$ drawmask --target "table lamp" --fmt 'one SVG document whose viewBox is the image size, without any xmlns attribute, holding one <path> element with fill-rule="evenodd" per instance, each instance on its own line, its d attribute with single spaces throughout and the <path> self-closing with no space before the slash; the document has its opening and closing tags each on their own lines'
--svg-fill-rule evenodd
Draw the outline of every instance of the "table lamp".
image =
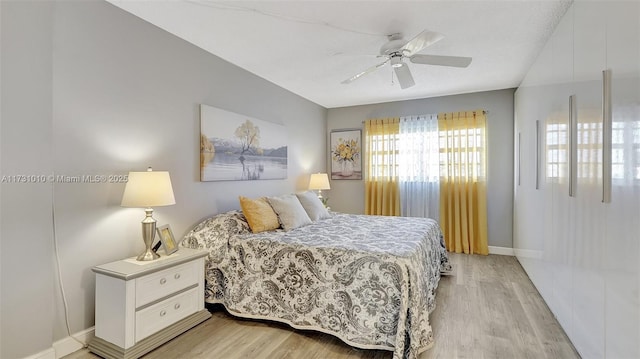
<svg viewBox="0 0 640 359">
<path fill-rule="evenodd" d="M 327 173 L 316 173 L 311 175 L 308 188 L 311 190 L 318 190 L 318 197 L 322 202 L 322 203 L 326 205 L 326 201 L 323 197 L 321 191 L 330 189 L 330 185 Z"/>
<path fill-rule="evenodd" d="M 175 200 L 170 178 L 169 172 L 163 171 L 153 171 L 150 166 L 146 172 L 129 172 L 128 179 L 124 192 L 121 204 L 124 207 L 134 207 L 145 208 L 146 216 L 142 222 L 142 236 L 146 247 L 144 252 L 137 257 L 137 261 L 149 261 L 159 258 L 159 255 L 151 249 L 154 239 L 156 230 L 156 220 L 152 217 L 153 211 L 152 207 L 172 205 L 175 204 Z"/>
</svg>

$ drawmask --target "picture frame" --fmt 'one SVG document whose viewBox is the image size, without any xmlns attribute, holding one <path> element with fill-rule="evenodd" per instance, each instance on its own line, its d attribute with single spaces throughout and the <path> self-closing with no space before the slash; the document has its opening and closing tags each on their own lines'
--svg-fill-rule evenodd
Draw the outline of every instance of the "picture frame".
<svg viewBox="0 0 640 359">
<path fill-rule="evenodd" d="M 331 180 L 362 180 L 362 133 L 361 129 L 341 129 L 331 131 L 330 136 L 329 156 L 331 159 Z"/>
<path fill-rule="evenodd" d="M 243 181 L 288 179 L 288 137 L 287 130 L 284 125 L 250 117 L 211 106 L 200 104 L 200 178 L 201 182 L 214 181 Z"/>
<path fill-rule="evenodd" d="M 166 255 L 170 255 L 178 250 L 178 246 L 172 231 L 169 225 L 164 225 L 156 228 L 156 230 Z"/>
</svg>

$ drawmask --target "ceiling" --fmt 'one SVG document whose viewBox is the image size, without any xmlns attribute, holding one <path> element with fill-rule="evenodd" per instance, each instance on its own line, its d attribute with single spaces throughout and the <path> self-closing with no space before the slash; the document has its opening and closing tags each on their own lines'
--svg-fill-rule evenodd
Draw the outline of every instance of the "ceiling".
<svg viewBox="0 0 640 359">
<path fill-rule="evenodd" d="M 484 91 L 517 87 L 570 4 L 571 0 L 455 1 L 233 1 L 223 2 L 204 0 L 107 0 L 115 5 L 244 69 L 322 106 L 329 108 Z M 423 50 L 419 54 L 473 57 L 473 61 L 467 69 L 408 63 L 417 85 L 402 90 L 388 65 L 345 86 L 342 81 L 385 60 L 376 56 L 390 34 L 401 32 L 408 41 L 425 29 L 443 34 L 445 38 Z"/>
</svg>

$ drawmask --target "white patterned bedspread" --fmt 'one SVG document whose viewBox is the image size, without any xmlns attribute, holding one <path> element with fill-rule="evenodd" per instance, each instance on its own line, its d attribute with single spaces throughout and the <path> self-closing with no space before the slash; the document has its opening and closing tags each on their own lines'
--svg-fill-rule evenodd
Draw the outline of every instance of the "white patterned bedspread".
<svg viewBox="0 0 640 359">
<path fill-rule="evenodd" d="M 205 220 L 186 236 L 181 245 L 194 248 L 207 248 L 210 252 L 206 266 L 205 302 L 223 304 L 231 314 L 243 317 L 274 320 L 286 323 L 296 328 L 318 330 L 335 336 L 353 346 L 365 349 L 381 349 L 394 351 L 394 358 L 413 358 L 433 344 L 433 337 L 428 315 L 435 307 L 435 294 L 441 271 L 451 271 L 440 228 L 435 220 L 419 218 L 333 214 L 331 218 L 286 232 L 281 230 L 252 234 L 242 212 L 232 211 Z"/>
</svg>

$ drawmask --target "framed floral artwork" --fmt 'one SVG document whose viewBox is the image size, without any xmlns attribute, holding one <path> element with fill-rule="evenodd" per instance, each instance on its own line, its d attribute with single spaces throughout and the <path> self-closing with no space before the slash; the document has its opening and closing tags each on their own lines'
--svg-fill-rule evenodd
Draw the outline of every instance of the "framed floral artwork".
<svg viewBox="0 0 640 359">
<path fill-rule="evenodd" d="M 362 180 L 362 138 L 360 129 L 344 129 L 342 130 L 333 130 L 330 134 L 330 146 L 331 168 L 331 179 L 347 179 Z"/>
</svg>

